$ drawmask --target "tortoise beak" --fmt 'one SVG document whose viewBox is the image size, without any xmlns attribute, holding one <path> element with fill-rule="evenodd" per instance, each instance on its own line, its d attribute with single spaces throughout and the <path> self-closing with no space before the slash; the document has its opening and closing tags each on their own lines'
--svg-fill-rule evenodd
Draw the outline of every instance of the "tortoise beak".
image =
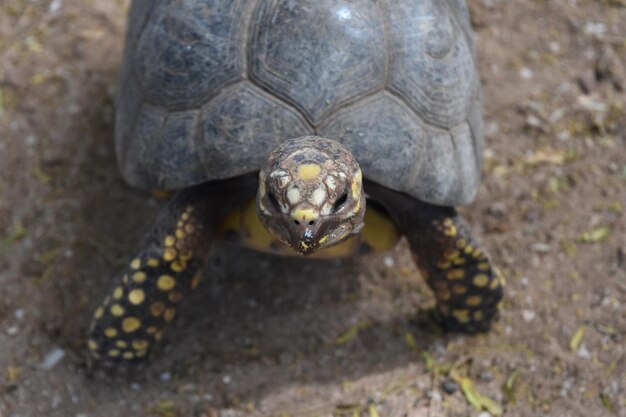
<svg viewBox="0 0 626 417">
<path fill-rule="evenodd" d="M 308 255 L 314 252 L 319 247 L 316 237 L 318 231 L 316 227 L 304 226 L 299 227 L 295 227 L 290 230 L 290 246 L 297 252 L 302 255 Z"/>
</svg>

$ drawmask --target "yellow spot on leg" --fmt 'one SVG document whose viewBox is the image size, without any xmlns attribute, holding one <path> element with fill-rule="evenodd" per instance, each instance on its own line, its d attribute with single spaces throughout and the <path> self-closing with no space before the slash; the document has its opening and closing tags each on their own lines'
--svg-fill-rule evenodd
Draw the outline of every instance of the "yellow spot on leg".
<svg viewBox="0 0 626 417">
<path fill-rule="evenodd" d="M 176 239 L 174 236 L 170 235 L 169 235 L 165 237 L 164 242 L 164 243 L 166 247 L 171 247 L 175 245 Z"/>
<path fill-rule="evenodd" d="M 159 265 L 159 260 L 155 258 L 152 258 L 147 261 L 147 265 L 151 267 L 158 267 Z"/>
<path fill-rule="evenodd" d="M 129 359 L 133 359 L 135 355 L 134 354 L 133 352 L 126 352 L 122 354 L 123 358 L 129 360 Z"/>
<path fill-rule="evenodd" d="M 116 341 L 116 346 L 119 348 L 123 349 L 127 347 L 128 345 L 125 341 L 121 340 L 117 340 L 119 341 Z"/>
<path fill-rule="evenodd" d="M 164 304 L 161 302 L 156 302 L 152 304 L 151 303 L 150 310 L 152 315 L 156 317 L 160 316 L 163 312 L 165 308 Z"/>
<path fill-rule="evenodd" d="M 104 312 L 104 308 L 102 307 L 98 307 L 95 311 L 93 316 L 95 319 L 99 319 L 102 318 Z"/>
<path fill-rule="evenodd" d="M 320 175 L 321 171 L 321 166 L 317 164 L 303 164 L 298 167 L 297 172 L 298 179 L 303 181 L 307 181 L 315 179 Z"/>
<path fill-rule="evenodd" d="M 143 290 L 141 289 L 134 289 L 129 293 L 128 298 L 129 300 L 132 304 L 137 305 L 141 304 L 144 300 L 145 298 L 145 294 Z"/>
<path fill-rule="evenodd" d="M 132 343 L 132 347 L 136 350 L 144 350 L 148 348 L 149 343 L 147 340 L 143 339 L 137 339 L 139 340 L 134 340 Z"/>
<path fill-rule="evenodd" d="M 467 291 L 467 287 L 463 285 L 454 285 L 452 288 L 453 292 L 458 295 L 461 295 L 466 293 Z"/>
<path fill-rule="evenodd" d="M 116 336 L 118 332 L 117 331 L 115 328 L 109 327 L 108 329 L 107 327 L 104 331 L 105 336 L 112 338 Z"/>
<path fill-rule="evenodd" d="M 87 344 L 89 349 L 92 350 L 96 350 L 98 348 L 98 344 L 93 340 L 88 340 L 88 342 Z"/>
<path fill-rule="evenodd" d="M 137 283 L 141 283 L 145 281 L 147 277 L 146 273 L 141 271 L 133 274 L 132 277 L 133 281 Z"/>
<path fill-rule="evenodd" d="M 299 208 L 292 211 L 291 216 L 294 220 L 302 221 L 306 222 L 310 221 L 315 220 L 319 217 L 319 213 L 316 211 L 312 209 L 301 209 Z"/>
<path fill-rule="evenodd" d="M 469 311 L 464 309 L 456 309 L 452 311 L 452 315 L 461 323 L 465 323 L 469 322 L 470 318 L 469 315 Z"/>
<path fill-rule="evenodd" d="M 197 271 L 195 275 L 193 276 L 190 284 L 190 288 L 192 289 L 196 289 L 198 286 L 202 278 L 203 274 L 203 270 L 202 269 L 198 271 Z"/>
<path fill-rule="evenodd" d="M 459 280 L 464 278 L 465 274 L 463 269 L 457 268 L 458 269 L 453 269 L 449 271 L 446 275 L 449 280 Z"/>
<path fill-rule="evenodd" d="M 484 315 L 482 311 L 475 311 L 473 315 L 474 320 L 478 321 L 482 321 L 484 317 Z"/>
<path fill-rule="evenodd" d="M 141 323 L 139 319 L 135 317 L 126 317 L 122 322 L 122 330 L 127 333 L 130 333 L 136 331 L 141 325 Z"/>
<path fill-rule="evenodd" d="M 477 295 L 476 295 L 468 297 L 465 301 L 466 305 L 470 306 L 471 307 L 475 307 L 481 304 L 482 302 L 482 297 Z"/>
<path fill-rule="evenodd" d="M 169 291 L 175 287 L 176 283 L 176 282 L 174 278 L 168 275 L 163 275 L 161 276 L 160 276 L 157 282 L 157 287 L 162 291 Z"/>
<path fill-rule="evenodd" d="M 173 308 L 167 308 L 164 314 L 164 319 L 167 323 L 168 322 L 172 321 L 176 314 L 176 310 Z"/>
<path fill-rule="evenodd" d="M 133 269 L 139 269 L 141 266 L 141 260 L 138 258 L 136 258 L 131 261 L 130 266 Z"/>
<path fill-rule="evenodd" d="M 473 283 L 478 287 L 482 288 L 486 286 L 489 282 L 489 278 L 487 275 L 483 274 L 477 274 L 473 279 Z"/>
<path fill-rule="evenodd" d="M 163 259 L 168 262 L 172 261 L 176 258 L 177 254 L 176 250 L 172 248 L 166 248 L 163 253 Z"/>
<path fill-rule="evenodd" d="M 116 287 L 113 293 L 113 298 L 116 299 L 120 299 L 123 295 L 124 291 L 122 287 Z"/>
<path fill-rule="evenodd" d="M 117 316 L 118 317 L 123 315 L 125 310 L 124 309 L 121 305 L 117 304 L 115 304 L 111 306 L 110 311 L 113 316 Z"/>
<path fill-rule="evenodd" d="M 109 351 L 108 354 L 111 357 L 115 357 L 119 356 L 120 353 L 118 349 L 113 349 Z"/>
<path fill-rule="evenodd" d="M 171 267 L 172 270 L 176 272 L 181 272 L 185 270 L 186 266 L 186 262 L 179 260 L 175 260 L 177 261 L 172 262 Z"/>
<path fill-rule="evenodd" d="M 173 292 L 169 294 L 168 298 L 171 302 L 176 303 L 180 302 L 183 296 L 181 292 Z"/>
<path fill-rule="evenodd" d="M 149 334 L 153 334 L 157 332 L 158 328 L 155 326 L 149 326 L 146 330 L 147 333 Z"/>
</svg>

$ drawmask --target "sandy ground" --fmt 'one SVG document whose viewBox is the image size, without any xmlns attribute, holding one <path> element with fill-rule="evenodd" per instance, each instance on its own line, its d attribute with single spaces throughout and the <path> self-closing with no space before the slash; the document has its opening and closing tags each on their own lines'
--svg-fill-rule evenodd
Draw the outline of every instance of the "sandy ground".
<svg viewBox="0 0 626 417">
<path fill-rule="evenodd" d="M 83 345 L 89 320 L 115 270 L 124 263 L 161 203 L 148 194 L 126 186 L 117 171 L 112 145 L 112 120 L 127 1 L 1 0 L 0 5 L 0 417 L 61 416 L 372 416 L 626 416 L 626 94 L 626 3 L 622 0 L 474 0 L 470 2 L 484 87 L 487 145 L 483 186 L 475 203 L 463 211 L 508 279 L 502 317 L 490 334 L 476 337 L 441 334 L 427 318 L 434 299 L 420 279 L 404 243 L 392 252 L 369 258 L 317 263 L 277 259 L 219 245 L 210 259 L 212 273 L 192 297 L 149 364 L 113 378 L 86 374 Z"/>
</svg>

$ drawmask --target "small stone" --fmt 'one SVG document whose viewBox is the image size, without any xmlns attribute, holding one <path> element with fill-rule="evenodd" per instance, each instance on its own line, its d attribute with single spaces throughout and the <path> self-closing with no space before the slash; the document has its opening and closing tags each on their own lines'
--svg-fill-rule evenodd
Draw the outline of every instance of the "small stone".
<svg viewBox="0 0 626 417">
<path fill-rule="evenodd" d="M 521 286 L 526 287 L 529 285 L 529 278 L 527 277 L 522 277 L 520 280 L 520 282 Z"/>
<path fill-rule="evenodd" d="M 19 327 L 17 326 L 12 326 L 8 328 L 7 329 L 7 333 L 11 336 L 12 336 L 16 335 L 19 331 Z"/>
<path fill-rule="evenodd" d="M 534 74 L 532 70 L 526 67 L 522 68 L 521 68 L 519 73 L 521 78 L 525 80 L 529 80 L 533 78 Z"/>
<path fill-rule="evenodd" d="M 57 347 L 52 350 L 45 356 L 43 360 L 38 366 L 41 369 L 46 370 L 50 370 L 54 368 L 64 357 L 65 353 L 63 349 Z"/>
<path fill-rule="evenodd" d="M 536 317 L 536 313 L 532 310 L 529 310 L 525 309 L 527 310 L 522 310 L 522 317 L 525 322 L 529 322 L 533 321 Z"/>
<path fill-rule="evenodd" d="M 166 382 L 170 381 L 171 377 L 171 375 L 169 372 L 165 371 L 160 374 L 159 378 L 162 382 Z"/>
<path fill-rule="evenodd" d="M 442 400 L 442 396 L 440 392 L 435 390 L 428 392 L 428 396 L 432 401 L 437 402 L 441 402 Z"/>
<path fill-rule="evenodd" d="M 226 376 L 223 376 L 222 381 L 224 384 L 230 384 L 232 382 L 232 378 L 228 375 L 224 375 Z"/>
<path fill-rule="evenodd" d="M 533 252 L 540 253 L 548 253 L 550 250 L 550 246 L 545 243 L 539 242 L 531 245 L 531 249 Z"/>
<path fill-rule="evenodd" d="M 17 320 L 21 320 L 24 318 L 25 314 L 24 309 L 20 308 L 20 309 L 15 310 L 14 315 Z"/>
<path fill-rule="evenodd" d="M 586 359 L 590 359 L 591 357 L 591 353 L 588 349 L 584 343 L 582 344 L 581 344 L 578 350 L 577 355 L 582 358 Z"/>
<path fill-rule="evenodd" d="M 479 379 L 486 382 L 489 382 L 493 380 L 493 374 L 489 371 L 482 371 L 479 375 Z"/>
<path fill-rule="evenodd" d="M 488 412 L 482 412 L 477 416 L 480 417 L 492 417 L 490 413 Z"/>
<path fill-rule="evenodd" d="M 141 390 L 141 388 L 140 384 L 134 382 L 130 384 L 130 387 L 132 390 L 139 391 Z"/>
<path fill-rule="evenodd" d="M 450 379 L 446 379 L 443 383 L 442 385 L 442 389 L 448 394 L 453 394 L 459 389 L 458 384 L 454 381 Z"/>
<path fill-rule="evenodd" d="M 394 259 L 390 256 L 385 256 L 383 260 L 384 265 L 388 268 L 394 267 L 395 263 Z"/>
<path fill-rule="evenodd" d="M 585 94 L 589 94 L 595 90 L 597 86 L 597 81 L 595 71 L 589 69 L 584 72 L 577 80 L 579 85 L 581 89 Z"/>
</svg>

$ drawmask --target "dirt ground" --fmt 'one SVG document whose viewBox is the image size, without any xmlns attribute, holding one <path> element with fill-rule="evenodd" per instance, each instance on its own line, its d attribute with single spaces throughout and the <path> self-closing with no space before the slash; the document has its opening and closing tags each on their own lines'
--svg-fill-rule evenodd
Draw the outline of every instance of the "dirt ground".
<svg viewBox="0 0 626 417">
<path fill-rule="evenodd" d="M 161 203 L 148 194 L 128 187 L 118 174 L 112 144 L 112 121 L 127 4 L 126 0 L 1 0 L 0 5 L 0 417 L 61 416 L 195 416 L 218 417 L 259 416 L 626 416 L 626 71 L 626 2 L 622 0 L 474 0 L 470 3 L 484 88 L 487 145 L 483 184 L 475 203 L 463 210 L 507 278 L 506 297 L 500 319 L 490 334 L 474 337 L 442 334 L 427 318 L 434 299 L 419 277 L 404 243 L 391 252 L 369 258 L 327 262 L 285 261 L 218 244 L 210 258 L 211 273 L 192 297 L 148 365 L 113 378 L 86 374 L 84 350 L 86 328 L 112 274 L 124 263 Z"/>
</svg>

